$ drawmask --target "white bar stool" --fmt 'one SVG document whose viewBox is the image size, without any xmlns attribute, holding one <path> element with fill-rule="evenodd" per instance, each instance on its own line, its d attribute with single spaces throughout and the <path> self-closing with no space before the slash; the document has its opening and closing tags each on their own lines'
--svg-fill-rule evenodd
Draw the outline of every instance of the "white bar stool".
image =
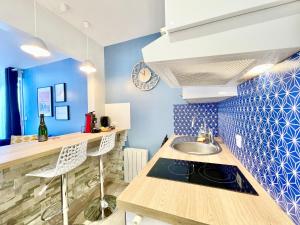
<svg viewBox="0 0 300 225">
<path fill-rule="evenodd" d="M 87 156 L 86 151 L 87 153 L 87 141 L 85 141 L 80 143 L 63 147 L 59 155 L 57 162 L 55 166 L 53 165 L 42 168 L 25 175 L 28 176 L 47 178 L 52 178 L 49 184 L 43 188 L 41 192 L 45 192 L 48 186 L 56 176 L 61 176 L 61 198 L 62 202 L 63 222 L 64 225 L 68 225 L 68 210 L 69 210 L 68 206 L 67 179 L 67 173 L 79 166 L 86 160 Z"/>
<path fill-rule="evenodd" d="M 100 200 L 101 214 L 101 218 L 104 219 L 104 209 L 108 207 L 108 203 L 105 201 L 104 196 L 104 171 L 103 166 L 102 155 L 103 155 L 109 152 L 114 148 L 115 144 L 115 139 L 116 133 L 112 133 L 102 137 L 99 148 L 95 151 L 96 150 L 88 151 L 87 154 L 88 156 L 93 157 L 98 157 L 99 159 L 99 173 L 100 191 L 100 195 L 101 193 Z"/>
</svg>

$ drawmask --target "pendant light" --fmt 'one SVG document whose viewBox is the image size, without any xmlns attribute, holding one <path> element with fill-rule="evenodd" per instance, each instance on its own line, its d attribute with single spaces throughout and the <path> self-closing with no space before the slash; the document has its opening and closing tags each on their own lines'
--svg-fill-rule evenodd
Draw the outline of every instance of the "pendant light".
<svg viewBox="0 0 300 225">
<path fill-rule="evenodd" d="M 79 69 L 83 72 L 87 74 L 89 74 L 93 73 L 97 71 L 95 66 L 92 61 L 88 59 L 89 55 L 89 39 L 86 31 L 86 60 L 83 60 L 85 61 L 81 63 Z M 90 27 L 89 22 L 85 21 L 84 20 L 83 25 L 86 29 Z"/>
<path fill-rule="evenodd" d="M 34 33 L 35 37 L 31 38 L 31 40 L 24 44 L 23 44 L 20 46 L 21 50 L 37 58 L 43 57 L 47 57 L 51 55 L 44 41 L 37 37 L 37 5 L 36 0 L 33 0 L 34 6 Z"/>
</svg>

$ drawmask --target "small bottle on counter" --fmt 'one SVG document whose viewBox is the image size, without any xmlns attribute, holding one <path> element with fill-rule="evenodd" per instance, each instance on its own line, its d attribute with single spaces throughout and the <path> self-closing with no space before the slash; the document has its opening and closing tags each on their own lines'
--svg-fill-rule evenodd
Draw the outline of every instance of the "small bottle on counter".
<svg viewBox="0 0 300 225">
<path fill-rule="evenodd" d="M 41 114 L 40 117 L 40 122 L 38 132 L 38 140 L 39 142 L 43 142 L 48 140 L 48 132 L 47 127 L 45 123 L 44 116 L 44 114 Z"/>
</svg>

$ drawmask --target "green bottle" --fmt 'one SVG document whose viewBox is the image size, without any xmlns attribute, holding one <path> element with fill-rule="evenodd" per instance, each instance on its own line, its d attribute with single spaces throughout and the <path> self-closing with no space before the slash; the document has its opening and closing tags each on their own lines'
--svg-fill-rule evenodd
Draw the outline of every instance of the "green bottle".
<svg viewBox="0 0 300 225">
<path fill-rule="evenodd" d="M 41 114 L 40 117 L 40 122 L 38 132 L 38 140 L 39 142 L 43 142 L 48 140 L 48 132 L 45 122 L 44 118 L 44 114 Z"/>
</svg>

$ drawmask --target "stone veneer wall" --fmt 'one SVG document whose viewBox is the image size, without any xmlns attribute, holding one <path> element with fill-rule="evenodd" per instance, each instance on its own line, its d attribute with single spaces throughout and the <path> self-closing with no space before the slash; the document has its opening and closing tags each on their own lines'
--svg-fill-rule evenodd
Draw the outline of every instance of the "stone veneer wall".
<svg viewBox="0 0 300 225">
<path fill-rule="evenodd" d="M 49 183 L 50 179 L 29 177 L 25 177 L 25 174 L 42 167 L 55 163 L 59 154 L 48 156 L 9 168 L 0 170 L 0 224 L 36 225 L 47 224 L 60 224 L 60 222 L 43 222 L 41 219 L 41 213 L 49 206 L 55 203 L 60 203 L 60 177 L 56 178 L 49 186 L 47 190 L 42 196 L 38 196 L 38 194 L 45 184 Z M 88 184 L 95 176 L 99 174 L 99 160 L 95 157 L 87 159 L 81 166 L 75 169 L 68 174 L 68 189 L 70 208 L 75 205 L 79 204 L 77 200 L 89 195 L 97 189 L 97 186 L 90 187 Z M 127 135 L 127 130 L 117 134 L 116 145 L 114 149 L 104 157 L 105 177 L 105 181 L 123 182 L 124 173 L 123 170 L 123 148 Z M 100 140 L 89 144 L 88 148 L 99 146 Z"/>
</svg>

